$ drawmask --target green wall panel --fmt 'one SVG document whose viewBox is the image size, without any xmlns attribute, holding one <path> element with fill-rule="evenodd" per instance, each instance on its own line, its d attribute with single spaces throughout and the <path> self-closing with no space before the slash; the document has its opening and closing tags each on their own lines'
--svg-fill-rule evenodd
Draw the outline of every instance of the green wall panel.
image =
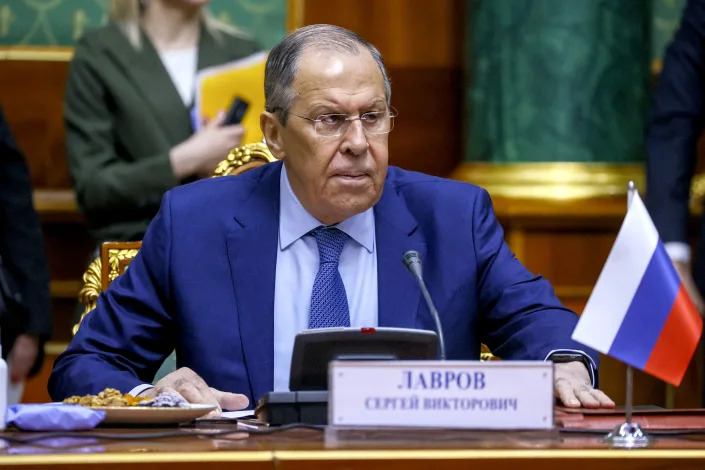
<svg viewBox="0 0 705 470">
<path fill-rule="evenodd" d="M 468 44 L 470 48 L 467 105 L 473 114 L 467 121 L 466 159 L 470 161 L 505 163 L 528 162 L 605 162 L 626 163 L 643 160 L 643 136 L 646 111 L 650 101 L 651 8 L 649 2 L 636 0 L 482 0 L 470 9 Z"/>
<path fill-rule="evenodd" d="M 107 19 L 107 1 L 103 0 L 0 0 L 0 45 L 49 46 L 71 46 L 87 29 L 102 25 Z M 208 7 L 215 16 L 225 22 L 231 24 L 252 35 L 266 48 L 270 48 L 280 40 L 285 33 L 286 21 L 286 0 L 212 0 Z"/>
</svg>

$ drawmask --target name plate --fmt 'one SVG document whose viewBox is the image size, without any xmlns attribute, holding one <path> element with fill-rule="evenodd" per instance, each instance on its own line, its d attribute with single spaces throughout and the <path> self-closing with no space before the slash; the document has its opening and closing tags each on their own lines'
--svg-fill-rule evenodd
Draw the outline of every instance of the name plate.
<svg viewBox="0 0 705 470">
<path fill-rule="evenodd" d="M 541 361 L 332 361 L 329 368 L 329 425 L 341 426 L 436 427 L 478 429 L 549 429 L 553 427 L 554 396 L 553 391 L 553 364 Z"/>
</svg>

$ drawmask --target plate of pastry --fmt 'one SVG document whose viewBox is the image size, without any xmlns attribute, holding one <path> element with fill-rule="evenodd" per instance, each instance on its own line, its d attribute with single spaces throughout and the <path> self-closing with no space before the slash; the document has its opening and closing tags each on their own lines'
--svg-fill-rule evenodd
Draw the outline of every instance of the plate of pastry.
<svg viewBox="0 0 705 470">
<path fill-rule="evenodd" d="M 97 395 L 74 396 L 64 399 L 64 403 L 86 406 L 92 409 L 105 412 L 105 417 L 101 424 L 174 424 L 186 422 L 203 416 L 216 408 L 216 404 L 194 404 L 186 402 L 182 397 L 167 393 L 162 393 L 154 398 L 134 397 L 128 394 L 124 395 L 116 389 L 107 388 Z"/>
</svg>

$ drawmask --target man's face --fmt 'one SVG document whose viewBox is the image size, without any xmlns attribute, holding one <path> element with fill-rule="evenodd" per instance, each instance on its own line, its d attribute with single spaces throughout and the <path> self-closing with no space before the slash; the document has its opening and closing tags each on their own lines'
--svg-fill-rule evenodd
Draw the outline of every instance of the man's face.
<svg viewBox="0 0 705 470">
<path fill-rule="evenodd" d="M 359 119 L 351 121 L 342 136 L 322 136 L 317 134 L 312 122 L 290 114 L 285 128 L 278 125 L 281 147 L 278 157 L 284 159 L 292 189 L 308 212 L 325 224 L 337 223 L 373 206 L 381 196 L 388 165 L 388 134 L 366 134 Z M 376 63 L 365 49 L 357 55 L 339 54 L 312 49 L 302 53 L 293 87 L 295 94 L 289 113 L 313 119 L 325 114 L 343 114 L 354 116 L 387 109 L 383 77 Z"/>
</svg>

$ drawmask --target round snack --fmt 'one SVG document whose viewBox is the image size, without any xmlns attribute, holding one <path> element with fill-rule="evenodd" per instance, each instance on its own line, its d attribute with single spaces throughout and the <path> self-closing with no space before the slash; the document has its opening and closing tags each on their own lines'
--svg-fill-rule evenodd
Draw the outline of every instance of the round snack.
<svg viewBox="0 0 705 470">
<path fill-rule="evenodd" d="M 106 388 L 97 395 L 71 396 L 64 400 L 64 403 L 81 405 L 88 407 L 128 406 L 128 402 L 118 390 L 111 388 Z"/>
</svg>

